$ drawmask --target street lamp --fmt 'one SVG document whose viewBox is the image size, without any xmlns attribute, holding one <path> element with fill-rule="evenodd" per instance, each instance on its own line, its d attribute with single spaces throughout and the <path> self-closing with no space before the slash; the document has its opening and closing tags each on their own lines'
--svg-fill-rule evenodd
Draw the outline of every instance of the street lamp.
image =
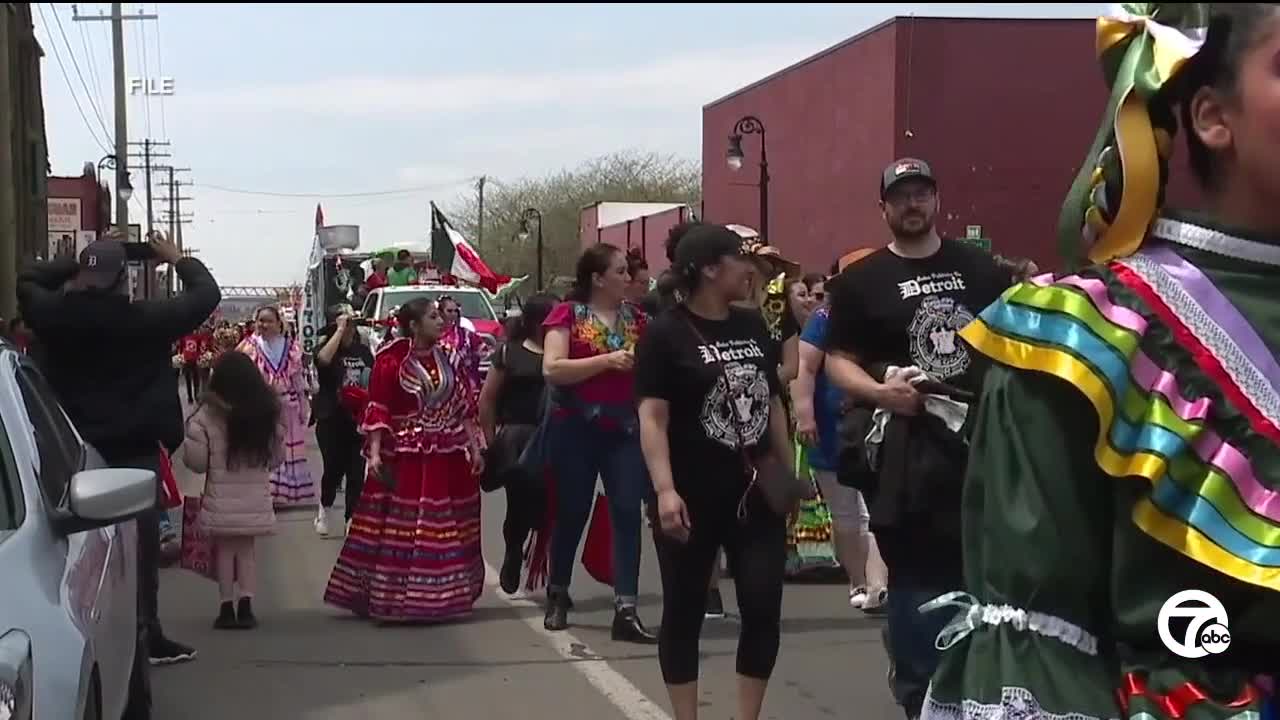
<svg viewBox="0 0 1280 720">
<path fill-rule="evenodd" d="M 117 189 L 117 194 L 121 203 L 127 204 L 133 195 L 133 188 L 129 180 L 129 175 L 126 173 L 123 177 L 120 185 Z"/>
<path fill-rule="evenodd" d="M 133 188 L 129 180 L 129 172 L 120 166 L 116 155 L 111 154 L 102 158 L 97 165 L 98 173 L 100 177 L 104 167 L 115 171 L 117 178 L 118 218 L 127 218 L 127 205 L 133 194 Z M 127 221 L 117 223 L 117 229 L 127 240 L 128 234 Z"/>
<path fill-rule="evenodd" d="M 535 208 L 528 208 L 521 213 L 520 220 L 520 229 L 517 235 L 518 240 L 523 243 L 528 241 L 530 237 L 529 224 L 531 220 L 537 220 L 536 255 L 537 289 L 540 293 L 544 289 L 543 282 L 543 259 L 544 251 L 542 214 Z"/>
<path fill-rule="evenodd" d="M 768 221 L 768 187 L 769 177 L 764 123 L 755 116 L 747 115 L 738 120 L 729 139 L 729 148 L 726 154 L 727 165 L 733 171 L 739 171 L 743 167 L 745 156 L 742 146 L 743 135 L 760 134 L 760 173 L 758 185 L 760 193 L 759 206 L 759 229 L 761 240 L 767 243 L 769 234 Z"/>
</svg>

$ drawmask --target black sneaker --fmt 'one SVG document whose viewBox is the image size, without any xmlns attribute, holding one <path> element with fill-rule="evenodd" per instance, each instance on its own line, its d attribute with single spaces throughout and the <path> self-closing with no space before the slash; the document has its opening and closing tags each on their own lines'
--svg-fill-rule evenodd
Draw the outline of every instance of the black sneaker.
<svg viewBox="0 0 1280 720">
<path fill-rule="evenodd" d="M 160 666 L 188 662 L 194 660 L 197 656 L 197 651 L 192 648 L 176 642 L 161 635 L 152 639 L 150 645 L 150 664 Z"/>
<path fill-rule="evenodd" d="M 230 630 L 238 628 L 238 623 L 233 603 L 229 601 L 221 602 L 220 610 L 218 615 L 213 624 L 214 629 L 219 630 Z"/>
<path fill-rule="evenodd" d="M 258 622 L 253 612 L 251 598 L 247 597 L 243 597 L 239 600 L 236 614 L 238 623 L 237 627 L 241 629 L 253 629 L 257 627 Z"/>
<path fill-rule="evenodd" d="M 726 615 L 722 595 L 718 588 L 714 588 L 709 591 L 705 613 L 705 618 L 710 619 L 723 619 Z"/>
</svg>

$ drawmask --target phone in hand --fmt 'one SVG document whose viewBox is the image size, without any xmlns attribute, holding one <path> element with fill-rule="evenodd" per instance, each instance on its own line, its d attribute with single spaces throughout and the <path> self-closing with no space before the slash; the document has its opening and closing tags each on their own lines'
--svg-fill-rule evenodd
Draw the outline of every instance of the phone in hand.
<svg viewBox="0 0 1280 720">
<path fill-rule="evenodd" d="M 126 258 L 130 262 L 145 261 L 149 261 L 157 259 L 156 252 L 151 244 L 143 242 L 124 242 Z"/>
</svg>

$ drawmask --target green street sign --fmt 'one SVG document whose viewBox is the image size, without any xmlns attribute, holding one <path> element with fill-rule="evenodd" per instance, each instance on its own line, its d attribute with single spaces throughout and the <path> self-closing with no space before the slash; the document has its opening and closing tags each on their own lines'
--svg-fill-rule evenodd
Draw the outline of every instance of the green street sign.
<svg viewBox="0 0 1280 720">
<path fill-rule="evenodd" d="M 965 238 L 961 239 L 961 242 L 975 246 L 986 252 L 990 253 L 992 249 L 992 242 L 990 238 L 980 237 L 976 238 Z"/>
</svg>

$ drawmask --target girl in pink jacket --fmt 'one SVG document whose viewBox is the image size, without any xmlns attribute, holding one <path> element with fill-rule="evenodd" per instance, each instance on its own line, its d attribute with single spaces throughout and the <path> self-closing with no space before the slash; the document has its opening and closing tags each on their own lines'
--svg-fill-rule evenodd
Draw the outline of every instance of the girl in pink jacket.
<svg viewBox="0 0 1280 720">
<path fill-rule="evenodd" d="M 251 607 L 256 583 L 255 538 L 273 532 L 275 521 L 270 485 L 270 472 L 285 460 L 280 405 L 277 395 L 267 384 L 251 359 L 242 353 L 229 352 L 218 359 L 199 407 L 188 421 L 184 449 L 184 463 L 196 473 L 207 473 L 199 521 L 213 540 L 221 607 L 214 625 L 215 629 L 250 629 L 258 625 Z"/>
</svg>

